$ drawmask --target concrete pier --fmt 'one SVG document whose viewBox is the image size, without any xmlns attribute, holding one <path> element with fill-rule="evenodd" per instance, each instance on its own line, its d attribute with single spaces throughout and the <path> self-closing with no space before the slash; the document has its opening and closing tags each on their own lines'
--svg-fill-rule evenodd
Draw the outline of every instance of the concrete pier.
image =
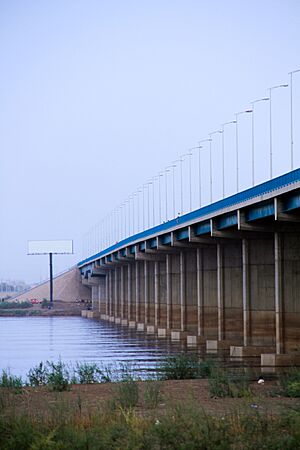
<svg viewBox="0 0 300 450">
<path fill-rule="evenodd" d="M 266 193 L 264 197 L 254 197 L 246 203 L 236 203 L 227 211 L 223 210 L 215 217 L 213 212 L 201 219 L 182 224 L 171 224 L 172 229 L 168 231 L 166 223 L 160 234 L 124 246 L 108 255 L 95 257 L 95 261 L 84 263 L 80 267 L 83 285 L 90 287 L 93 313 L 83 312 L 83 316 L 98 317 L 161 338 L 169 338 L 173 341 L 182 341 L 192 348 L 202 344 L 208 351 L 228 350 L 231 357 L 261 356 L 262 364 L 271 366 L 288 361 L 297 361 L 300 338 L 300 228 L 300 179 L 295 194 L 289 186 L 273 192 Z M 296 199 L 293 204 L 287 195 L 294 195 Z M 295 205 L 295 212 L 283 212 Z"/>
</svg>

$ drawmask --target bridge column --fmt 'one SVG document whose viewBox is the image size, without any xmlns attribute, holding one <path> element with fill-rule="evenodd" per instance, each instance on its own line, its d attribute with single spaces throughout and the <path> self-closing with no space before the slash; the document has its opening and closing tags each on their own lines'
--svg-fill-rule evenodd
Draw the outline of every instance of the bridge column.
<svg viewBox="0 0 300 450">
<path fill-rule="evenodd" d="M 98 286 L 98 310 L 100 314 L 101 308 L 101 301 L 103 297 L 103 293 L 101 281 L 100 284 Z"/>
<path fill-rule="evenodd" d="M 121 305 L 120 306 L 120 315 L 121 319 L 124 319 L 124 266 L 121 266 L 120 271 L 120 301 Z"/>
<path fill-rule="evenodd" d="M 135 280 L 136 298 L 136 323 L 140 322 L 139 321 L 139 310 L 140 292 L 140 288 L 139 269 L 139 263 L 137 260 L 135 263 Z"/>
<path fill-rule="evenodd" d="M 217 292 L 218 314 L 218 340 L 224 340 L 224 331 L 225 333 L 224 326 L 224 279 L 223 256 L 223 248 L 219 243 L 217 246 Z"/>
<path fill-rule="evenodd" d="M 127 312 L 128 318 L 127 316 L 129 322 L 131 319 L 131 312 L 132 294 L 132 268 L 131 264 L 128 264 L 128 275 L 127 292 L 128 310 L 128 314 Z"/>
<path fill-rule="evenodd" d="M 109 275 L 107 272 L 105 280 L 105 313 L 107 317 L 109 314 Z"/>
<path fill-rule="evenodd" d="M 115 268 L 114 273 L 114 314 L 115 318 L 118 318 L 119 314 L 118 309 L 118 273 L 118 268 Z"/>
<path fill-rule="evenodd" d="M 166 258 L 166 305 L 167 309 L 166 314 L 166 323 L 167 329 L 170 329 L 172 320 L 171 308 L 172 292 L 172 286 L 171 281 L 172 283 L 171 276 L 171 255 L 167 253 Z"/>
<path fill-rule="evenodd" d="M 275 265 L 275 316 L 276 338 L 276 354 L 283 353 L 283 292 L 283 280 L 282 247 L 282 237 L 280 233 L 276 232 L 274 234 Z"/>
<path fill-rule="evenodd" d="M 185 254 L 184 252 L 180 252 L 180 296 L 181 318 L 181 331 L 185 331 L 186 329 L 186 265 Z"/>
<path fill-rule="evenodd" d="M 149 264 L 147 260 L 144 260 L 144 305 L 144 310 L 145 308 L 144 314 L 145 318 L 144 316 L 145 324 L 149 323 L 148 322 L 149 316 L 148 312 L 149 314 L 148 308 L 149 310 Z"/>
<path fill-rule="evenodd" d="M 247 240 L 243 238 L 242 243 L 242 282 L 243 288 L 242 286 L 243 302 L 243 342 L 244 346 L 249 345 L 250 333 L 250 287 L 249 264 L 249 245 Z"/>
<path fill-rule="evenodd" d="M 197 309 L 198 331 L 198 336 L 203 336 L 204 326 L 204 318 L 203 297 L 203 254 L 202 249 L 198 248 L 197 249 Z"/>
<path fill-rule="evenodd" d="M 160 292 L 160 277 L 159 262 L 157 261 L 155 261 L 154 270 L 154 292 L 155 312 L 155 325 L 157 328 L 158 324 L 159 314 Z"/>
<path fill-rule="evenodd" d="M 113 299 L 112 290 L 112 270 L 110 270 L 108 275 L 109 277 L 109 316 L 111 317 L 113 312 L 112 309 L 112 303 Z"/>
</svg>

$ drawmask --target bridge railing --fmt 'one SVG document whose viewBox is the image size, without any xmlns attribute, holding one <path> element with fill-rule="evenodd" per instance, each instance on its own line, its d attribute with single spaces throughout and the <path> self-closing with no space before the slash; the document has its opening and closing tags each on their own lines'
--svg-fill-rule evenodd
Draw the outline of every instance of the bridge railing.
<svg viewBox="0 0 300 450">
<path fill-rule="evenodd" d="M 294 116 L 295 111 L 300 105 L 295 104 L 293 90 L 293 75 L 300 70 L 289 72 L 291 82 L 279 84 L 268 89 L 268 96 L 262 97 L 249 103 L 250 107 L 243 109 L 235 114 L 233 120 L 224 123 L 195 146 L 191 147 L 154 176 L 149 178 L 123 201 L 83 235 L 81 257 L 85 259 L 92 254 L 98 253 L 128 237 L 181 217 L 186 214 L 236 194 L 263 181 L 271 179 L 290 170 L 292 177 L 294 167 L 299 166 L 299 150 L 295 143 Z M 289 132 L 281 125 L 289 120 Z M 289 93 L 289 104 L 283 97 Z M 263 123 L 267 117 L 268 127 Z M 284 155 L 281 148 L 285 149 Z"/>
</svg>

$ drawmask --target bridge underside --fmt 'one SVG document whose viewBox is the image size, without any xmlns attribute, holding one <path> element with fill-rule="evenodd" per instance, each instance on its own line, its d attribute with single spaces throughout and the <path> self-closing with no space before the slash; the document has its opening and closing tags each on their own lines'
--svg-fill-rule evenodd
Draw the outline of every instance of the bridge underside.
<svg viewBox="0 0 300 450">
<path fill-rule="evenodd" d="M 298 184 L 258 197 L 251 201 L 241 202 L 226 210 L 173 226 L 169 231 L 165 230 L 102 255 L 96 255 L 93 261 L 81 266 L 83 283 L 91 287 L 94 313 L 103 319 L 163 337 L 170 335 L 172 339 L 184 339 L 189 345 L 206 344 L 208 349 L 230 348 L 232 356 L 261 355 L 264 364 L 275 364 L 286 363 L 288 358 L 294 363 L 298 356 L 300 336 L 300 193 Z"/>
</svg>

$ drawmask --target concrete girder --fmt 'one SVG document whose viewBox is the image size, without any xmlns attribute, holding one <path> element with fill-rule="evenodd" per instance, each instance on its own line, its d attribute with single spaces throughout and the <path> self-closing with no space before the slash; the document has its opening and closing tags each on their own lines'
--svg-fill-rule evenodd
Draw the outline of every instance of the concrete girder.
<svg viewBox="0 0 300 450">
<path fill-rule="evenodd" d="M 156 251 L 156 253 L 150 253 L 138 251 L 136 248 L 135 259 L 135 260 L 144 261 L 150 261 L 165 262 L 165 255 L 159 254 L 160 253 Z"/>
<path fill-rule="evenodd" d="M 238 226 L 238 230 L 241 231 L 253 231 L 269 233 L 272 232 L 272 234 L 275 230 L 275 229 L 274 225 L 268 225 L 266 228 L 266 224 L 256 224 L 258 223 L 253 224 L 248 222 L 246 222 L 245 215 L 245 211 L 239 210 L 237 212 Z"/>
<path fill-rule="evenodd" d="M 247 230 L 248 231 L 240 230 L 218 230 L 216 226 L 215 222 L 212 218 L 211 221 L 211 236 L 214 237 L 220 237 L 228 239 L 238 240 L 247 239 L 251 240 L 252 239 L 265 238 L 269 238 L 270 237 L 270 233 L 264 231 L 260 232 Z"/>
<path fill-rule="evenodd" d="M 119 260 L 123 262 L 126 265 L 130 264 L 135 262 L 135 255 L 132 254 L 128 251 L 130 250 L 126 248 L 125 251 L 125 256 L 121 254 L 121 251 L 118 251 L 118 256 Z"/>
<path fill-rule="evenodd" d="M 290 222 L 294 222 L 299 223 L 300 221 L 300 216 L 295 216 L 294 214 L 283 211 L 283 201 L 281 198 L 275 197 L 274 200 L 275 220 L 276 221 Z"/>
<path fill-rule="evenodd" d="M 95 266 L 92 270 L 92 277 L 93 275 L 96 276 L 106 276 L 106 274 L 107 268 L 106 270 L 101 268 L 97 266 Z"/>
<path fill-rule="evenodd" d="M 183 242 L 176 240 L 174 233 L 175 232 L 171 232 L 171 246 L 174 247 L 178 247 L 182 250 L 187 249 L 197 249 L 199 245 L 197 244 L 199 243 L 193 242 L 188 240 Z"/>
<path fill-rule="evenodd" d="M 188 227 L 189 231 L 189 240 L 190 242 L 198 244 L 197 246 L 198 248 L 200 243 L 202 249 L 206 247 L 209 248 L 214 245 L 225 243 L 228 243 L 228 240 L 220 237 L 212 237 L 211 235 L 205 236 L 199 236 L 195 235 L 193 228 L 190 226 Z M 204 245 L 202 247 L 201 243 L 202 244 Z"/>
<path fill-rule="evenodd" d="M 180 248 L 175 248 L 168 245 L 162 244 L 161 243 L 161 238 L 159 235 L 157 238 L 157 250 L 160 251 L 171 254 L 172 253 L 180 253 Z"/>
</svg>

